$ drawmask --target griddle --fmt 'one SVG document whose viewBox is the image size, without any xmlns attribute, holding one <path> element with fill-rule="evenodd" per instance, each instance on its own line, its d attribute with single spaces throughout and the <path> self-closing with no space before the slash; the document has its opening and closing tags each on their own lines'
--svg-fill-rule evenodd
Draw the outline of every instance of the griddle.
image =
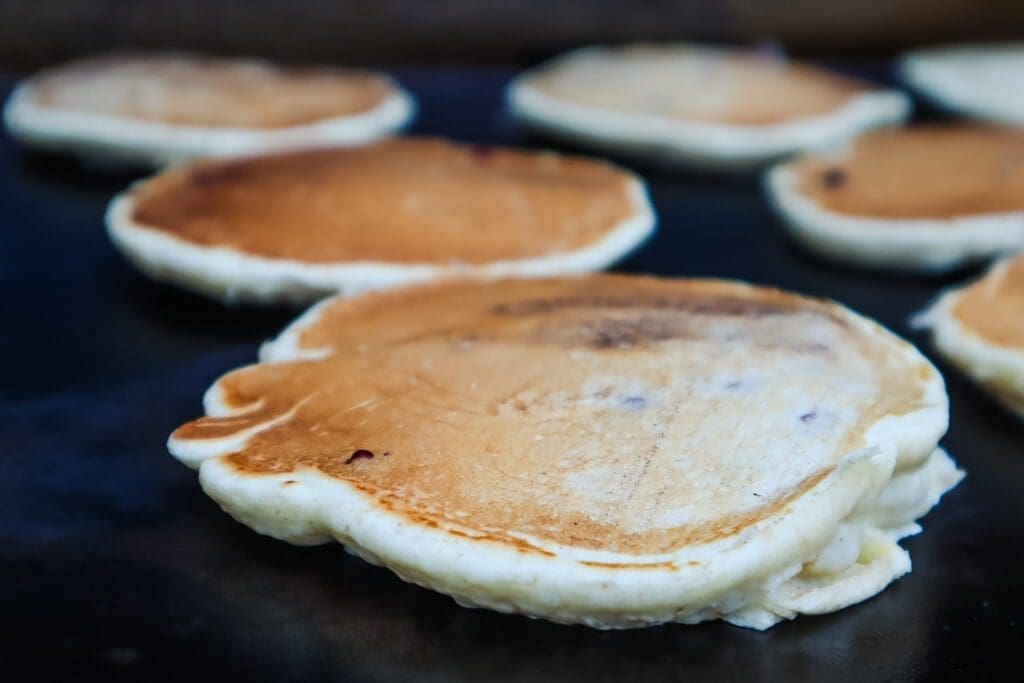
<svg viewBox="0 0 1024 683">
<path fill-rule="evenodd" d="M 830 615 L 801 617 L 762 633 L 718 623 L 604 632 L 459 607 L 447 597 L 411 585 L 344 552 L 338 544 L 302 549 L 258 535 L 229 518 L 201 492 L 195 474 L 167 456 L 164 440 L 177 424 L 201 414 L 200 395 L 218 374 L 255 359 L 258 345 L 298 314 L 295 310 L 226 307 L 148 280 L 134 271 L 109 245 L 103 229 L 103 208 L 138 174 L 91 168 L 69 159 L 27 152 L 0 138 L 0 326 L 0 610 L 5 626 L 0 645 L 0 678 L 16 679 L 337 680 L 932 680 L 1019 672 L 1024 610 L 1024 423 L 1013 418 L 942 361 L 952 401 L 951 428 L 944 442 L 969 475 L 923 522 L 924 534 L 907 540 L 915 571 L 869 601 Z M 968 270 L 940 278 L 887 275 L 843 268 L 808 256 L 787 241 L 763 202 L 758 175 L 706 175 L 625 163 L 646 175 L 660 219 L 658 236 L 619 268 L 629 272 L 737 278 L 840 300 L 930 350 L 907 320 L 946 287 L 977 274 Z M 422 104 L 415 131 L 482 143 L 551 144 L 522 131 L 502 113 L 502 89 L 514 69 L 452 66 L 395 70 Z M 854 64 L 855 72 L 885 78 L 885 67 Z"/>
</svg>

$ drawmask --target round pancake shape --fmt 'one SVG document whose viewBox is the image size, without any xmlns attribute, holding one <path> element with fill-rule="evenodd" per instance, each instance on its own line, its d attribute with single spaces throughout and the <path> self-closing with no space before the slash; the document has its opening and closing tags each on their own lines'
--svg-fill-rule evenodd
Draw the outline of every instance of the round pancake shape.
<svg viewBox="0 0 1024 683">
<path fill-rule="evenodd" d="M 949 46 L 911 51 L 900 58 L 899 69 L 902 80 L 937 106 L 947 110 L 997 123 L 1019 126 L 1024 126 L 1024 43 Z"/>
<path fill-rule="evenodd" d="M 441 140 L 405 138 L 354 148 L 328 148 L 227 160 L 206 160 L 176 167 L 139 184 L 113 200 L 106 219 L 112 241 L 143 273 L 228 301 L 311 301 L 331 293 L 357 294 L 367 290 L 452 277 L 531 277 L 583 272 L 604 268 L 636 248 L 652 231 L 656 220 L 640 178 L 600 161 L 551 153 L 457 144 Z"/>
<path fill-rule="evenodd" d="M 204 490 L 238 520 L 261 533 L 301 545 L 340 541 L 352 552 L 420 585 L 449 594 L 462 604 L 606 629 L 721 619 L 764 629 L 784 618 L 832 611 L 868 598 L 911 569 L 909 557 L 896 541 L 921 529 L 915 524 L 963 475 L 936 443 L 946 430 L 948 407 L 942 378 L 916 350 L 878 325 L 836 304 L 740 283 L 602 274 L 570 278 L 443 282 L 321 301 L 261 350 L 259 363 L 224 374 L 204 395 L 205 416 L 176 430 L 168 441 L 171 454 L 197 470 Z"/>
<path fill-rule="evenodd" d="M 725 169 L 749 168 L 796 151 L 833 143 L 870 128 L 904 121 L 910 110 L 908 97 L 896 91 L 878 89 L 869 84 L 820 69 L 751 50 L 714 48 L 687 44 L 641 45 L 614 47 L 591 47 L 573 51 L 516 78 L 508 88 L 507 99 L 514 114 L 530 125 L 557 136 L 623 154 L 676 164 Z"/>
<path fill-rule="evenodd" d="M 10 135 L 28 145 L 76 153 L 84 157 L 153 165 L 204 155 L 233 155 L 317 145 L 349 145 L 365 143 L 389 135 L 408 124 L 416 110 L 411 96 L 384 74 L 330 67 L 287 67 L 260 60 L 171 53 L 150 55 L 130 54 L 87 58 L 44 70 L 18 85 L 5 106 L 4 117 Z"/>
<path fill-rule="evenodd" d="M 1024 131 L 1008 128 L 965 125 L 933 124 L 869 132 L 838 148 L 815 153 L 774 167 L 766 176 L 766 189 L 770 204 L 794 238 L 809 249 L 828 258 L 862 266 L 924 272 L 940 272 L 1024 248 Z"/>
<path fill-rule="evenodd" d="M 1024 254 L 1002 260 L 996 264 L 981 278 L 970 284 L 947 291 L 924 313 L 916 319 L 917 324 L 931 330 L 934 346 L 942 356 L 978 383 L 1016 414 L 1024 418 L 1024 310 Z"/>
</svg>

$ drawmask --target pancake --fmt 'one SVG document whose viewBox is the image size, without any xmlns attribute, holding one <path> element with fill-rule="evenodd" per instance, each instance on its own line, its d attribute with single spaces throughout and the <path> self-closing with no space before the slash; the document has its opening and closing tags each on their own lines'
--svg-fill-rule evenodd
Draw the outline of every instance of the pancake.
<svg viewBox="0 0 1024 683">
<path fill-rule="evenodd" d="M 765 55 L 756 51 L 677 44 L 673 45 L 633 45 L 615 48 L 594 47 L 573 51 L 518 77 L 508 88 L 508 102 L 514 113 L 528 124 L 562 137 L 621 153 L 675 163 L 714 167 L 749 167 L 795 151 L 840 140 L 871 127 L 903 121 L 910 111 L 906 96 L 808 65 Z"/>
<path fill-rule="evenodd" d="M 330 293 L 352 294 L 406 283 L 472 275 L 484 277 L 537 276 L 582 272 L 604 268 L 637 247 L 653 230 L 655 218 L 640 178 L 600 161 L 551 153 L 457 144 L 437 139 L 405 138 L 354 148 L 326 148 L 226 160 L 206 160 L 176 167 L 139 184 L 113 200 L 107 214 L 108 231 L 114 244 L 140 269 L 151 276 L 230 302 L 312 301 Z"/>
<path fill-rule="evenodd" d="M 157 165 L 196 155 L 225 155 L 324 144 L 344 145 L 368 142 L 402 128 L 411 118 L 414 104 L 409 96 L 384 74 L 327 67 L 286 67 L 255 59 L 235 59 L 174 53 L 153 55 L 129 54 L 88 58 L 44 70 L 19 85 L 6 103 L 5 118 L 10 135 L 29 145 L 75 152 L 81 155 Z"/>
<path fill-rule="evenodd" d="M 936 124 L 869 132 L 840 149 L 816 153 L 773 168 L 766 179 L 769 200 L 795 239 L 824 256 L 859 265 L 923 271 L 941 271 L 1024 248 L 1024 131 L 1007 128 L 963 125 Z"/>
<path fill-rule="evenodd" d="M 966 286 L 955 288 L 943 294 L 930 309 L 918 318 L 918 324 L 932 330 L 934 345 L 941 355 L 968 375 L 1014 412 L 1024 419 L 1024 304 L 1024 254 L 1004 260 L 993 266 L 985 276 Z"/>
<path fill-rule="evenodd" d="M 899 68 L 903 80 L 914 89 L 942 108 L 970 116 L 994 122 L 1024 127 L 1024 43 L 1011 44 L 961 45 L 911 51 L 901 58 Z"/>
<path fill-rule="evenodd" d="M 340 541 L 352 552 L 420 585 L 452 595 L 459 603 L 608 629 L 718 619 L 760 629 L 800 613 L 828 612 L 868 598 L 911 569 L 909 556 L 897 543 L 963 474 L 936 444 L 947 428 L 947 400 L 941 376 L 910 344 L 837 304 L 732 282 L 594 275 L 574 278 L 434 283 L 318 303 L 261 351 L 259 363 L 224 374 L 205 394 L 205 417 L 178 428 L 168 441 L 171 454 L 198 471 L 203 489 L 235 518 L 261 533 L 301 545 Z"/>
</svg>

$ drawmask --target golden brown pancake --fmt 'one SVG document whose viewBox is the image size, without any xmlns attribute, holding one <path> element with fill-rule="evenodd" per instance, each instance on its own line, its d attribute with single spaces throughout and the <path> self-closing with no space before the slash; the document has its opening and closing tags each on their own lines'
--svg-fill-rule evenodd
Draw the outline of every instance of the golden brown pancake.
<svg viewBox="0 0 1024 683">
<path fill-rule="evenodd" d="M 908 558 L 894 542 L 960 477 L 950 459 L 934 448 L 945 427 L 945 396 L 936 370 L 909 345 L 836 304 L 730 282 L 601 275 L 581 278 L 442 283 L 320 303 L 262 351 L 262 363 L 224 375 L 206 395 L 207 416 L 183 426 L 169 440 L 173 454 L 199 469 L 204 489 L 235 516 L 263 533 L 305 544 L 336 538 L 364 557 L 388 566 L 409 580 L 453 594 L 462 602 L 607 627 L 720 618 L 761 628 L 799 612 L 827 611 L 867 597 L 910 568 Z M 901 483 L 878 509 L 873 503 L 894 475 Z"/>
<path fill-rule="evenodd" d="M 584 279 L 422 289 L 330 307 L 301 338 L 302 347 L 330 350 L 330 358 L 307 363 L 259 366 L 230 375 L 221 382 L 222 398 L 230 409 L 260 406 L 243 417 L 202 419 L 175 432 L 176 440 L 230 435 L 297 408 L 288 423 L 259 435 L 228 461 L 247 475 L 311 468 L 366 489 L 391 508 L 438 523 L 457 522 L 481 533 L 489 529 L 512 529 L 552 544 L 637 554 L 662 553 L 736 532 L 769 516 L 823 478 L 837 463 L 827 460 L 798 473 L 777 491 L 754 497 L 741 482 L 775 466 L 758 450 L 742 454 L 744 441 L 757 437 L 714 415 L 747 403 L 751 409 L 784 413 L 766 429 L 805 433 L 821 408 L 816 398 L 844 381 L 872 388 L 843 407 L 860 415 L 832 433 L 839 455 L 864 447 L 866 428 L 886 415 L 914 412 L 925 398 L 917 378 L 935 373 L 924 361 L 907 367 L 903 348 L 879 348 L 875 339 L 852 327 L 833 307 L 771 290 L 749 290 L 735 285 L 604 276 Z M 729 388 L 722 366 L 740 386 L 756 381 L 758 364 L 789 364 L 808 355 L 832 371 L 807 383 L 802 413 L 787 415 L 785 401 L 771 395 Z M 681 501 L 698 501 L 710 494 L 743 510 L 696 524 L 666 525 L 654 520 Z M 725 451 L 748 462 L 717 473 L 722 489 L 679 469 L 713 473 Z M 695 377 L 709 379 L 706 397 L 694 386 L 688 400 L 670 389 L 682 375 L 690 385 Z M 430 515 L 404 492 L 414 490 L 438 504 Z M 714 448 L 683 446 L 693 434 L 703 432 Z M 617 516 L 591 514 L 602 503 L 617 508 Z M 544 497 L 544 505 L 522 505 L 532 494 Z M 661 363 L 669 348 L 685 357 Z M 576 492 L 573 477 L 589 484 Z M 609 433 L 618 447 L 608 450 Z M 671 443 L 677 453 L 660 452 Z"/>
<path fill-rule="evenodd" d="M 1024 417 L 1024 307 L 1024 256 L 1019 255 L 999 261 L 978 281 L 947 291 L 917 320 L 920 325 L 931 329 L 935 347 L 941 354 L 1017 414 Z"/>
<path fill-rule="evenodd" d="M 570 60 L 538 72 L 530 80 L 530 86 L 553 97 L 592 107 L 623 112 L 650 114 L 688 121 L 701 121 L 743 126 L 757 126 L 830 113 L 871 89 L 870 84 L 808 65 L 744 50 L 715 50 L 674 46 L 631 46 L 588 60 Z"/>
<path fill-rule="evenodd" d="M 462 145 L 434 139 L 402 139 L 356 148 L 321 149 L 227 161 L 210 161 L 171 170 L 135 189 L 131 221 L 196 245 L 232 248 L 250 255 L 315 263 L 374 261 L 393 263 L 477 264 L 534 257 L 577 249 L 594 243 L 636 213 L 632 177 L 608 165 L 586 159 L 508 149 Z"/>
<path fill-rule="evenodd" d="M 954 316 L 967 331 L 980 337 L 988 343 L 1024 351 L 1024 255 L 1013 260 L 1003 269 L 970 285 L 962 290 L 952 311 Z"/>
<path fill-rule="evenodd" d="M 121 55 L 89 58 L 67 64 L 42 73 L 34 79 L 33 97 L 39 106 L 81 112 L 89 112 L 139 120 L 190 126 L 243 128 L 273 128 L 300 125 L 335 117 L 356 115 L 370 111 L 395 92 L 395 88 L 387 78 L 371 72 L 325 67 L 288 67 L 257 61 L 174 54 L 170 55 Z"/>
<path fill-rule="evenodd" d="M 1024 131 L 994 127 L 937 124 L 871 132 L 856 138 L 848 153 L 832 160 L 822 155 L 809 157 L 792 166 L 799 177 L 799 191 L 826 210 L 841 214 L 891 219 L 945 219 L 965 216 L 1024 211 Z"/>
<path fill-rule="evenodd" d="M 866 133 L 845 145 L 775 166 L 767 176 L 768 199 L 794 238 L 816 252 L 835 260 L 877 268 L 939 272 L 1024 249 L 1024 130 L 963 124 L 931 124 Z"/>
</svg>

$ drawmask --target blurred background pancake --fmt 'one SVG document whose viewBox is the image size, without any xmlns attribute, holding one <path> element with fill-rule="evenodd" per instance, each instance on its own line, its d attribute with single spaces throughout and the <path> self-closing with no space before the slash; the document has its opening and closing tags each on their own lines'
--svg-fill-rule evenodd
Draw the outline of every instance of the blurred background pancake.
<svg viewBox="0 0 1024 683">
<path fill-rule="evenodd" d="M 909 101 L 903 94 L 767 52 L 681 43 L 666 43 L 584 48 L 562 55 L 520 76 L 509 86 L 508 99 L 513 113 L 527 124 L 549 134 L 610 151 L 690 166 L 722 168 L 744 168 L 800 150 L 835 143 L 868 129 L 902 121 L 909 114 Z"/>
<path fill-rule="evenodd" d="M 904 81 L 936 106 L 962 115 L 1015 126 L 1024 126 L 1024 42 L 943 46 L 911 51 L 901 57 L 899 64 L 900 75 Z"/>
<path fill-rule="evenodd" d="M 1024 254 L 998 262 L 982 277 L 966 285 L 949 289 L 920 319 L 921 324 L 931 330 L 936 350 L 1020 417 L 1024 419 Z"/>
<path fill-rule="evenodd" d="M 112 203 L 107 222 L 114 243 L 145 272 L 229 300 L 311 300 L 330 292 L 356 293 L 372 288 L 445 277 L 558 274 L 600 269 L 627 254 L 649 235 L 655 222 L 642 181 L 632 174 L 596 160 L 553 153 L 457 144 L 437 139 L 404 138 L 360 147 L 318 149 L 178 166 L 136 186 Z"/>
<path fill-rule="evenodd" d="M 862 265 L 928 271 L 945 270 L 1024 248 L 1024 130 L 977 125 L 932 124 L 870 132 L 839 148 L 810 155 L 777 167 L 768 175 L 768 198 L 794 237 L 808 247 L 834 259 Z"/>
<path fill-rule="evenodd" d="M 3 112 L 9 134 L 28 144 L 61 151 L 68 150 L 89 157 L 158 164 L 198 155 L 253 153 L 258 151 L 325 144 L 360 144 L 380 138 L 406 125 L 413 114 L 413 100 L 394 82 L 382 73 L 321 66 L 288 67 L 257 59 L 222 58 L 182 53 L 118 54 L 83 59 L 45 69 L 23 82 L 9 98 Z"/>
</svg>

